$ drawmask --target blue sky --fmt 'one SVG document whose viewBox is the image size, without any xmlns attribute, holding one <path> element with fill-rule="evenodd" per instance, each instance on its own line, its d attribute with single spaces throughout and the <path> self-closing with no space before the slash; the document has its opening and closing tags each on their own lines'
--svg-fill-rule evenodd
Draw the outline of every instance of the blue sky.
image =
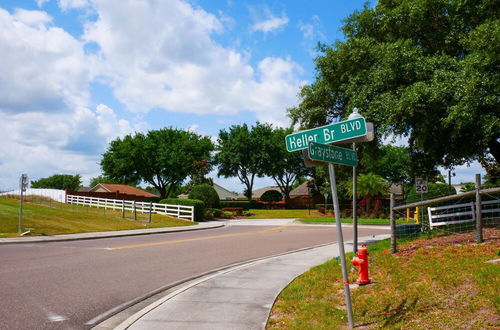
<svg viewBox="0 0 500 330">
<path fill-rule="evenodd" d="M 219 131 L 233 124 L 267 122 L 283 126 L 289 124 L 285 109 L 298 103 L 297 94 L 301 86 L 315 80 L 314 60 L 317 42 L 329 44 L 343 38 L 340 29 L 342 20 L 355 10 L 363 7 L 365 1 L 335 1 L 313 0 L 306 1 L 166 0 L 161 1 L 111 0 L 0 0 L 0 22 L 3 32 L 0 36 L 0 47 L 3 53 L 0 65 L 0 129 L 4 134 L 0 162 L 0 191 L 16 187 L 20 173 L 27 172 L 32 180 L 58 173 L 81 174 L 86 185 L 89 179 L 100 174 L 98 162 L 111 139 L 135 132 L 171 126 L 215 137 Z M 473 181 L 473 175 L 481 169 L 475 164 L 472 168 L 458 167 L 454 181 Z M 217 178 L 213 171 L 215 181 L 231 190 L 241 192 L 243 187 L 236 178 Z M 268 177 L 256 181 L 255 188 L 273 184 Z"/>
</svg>

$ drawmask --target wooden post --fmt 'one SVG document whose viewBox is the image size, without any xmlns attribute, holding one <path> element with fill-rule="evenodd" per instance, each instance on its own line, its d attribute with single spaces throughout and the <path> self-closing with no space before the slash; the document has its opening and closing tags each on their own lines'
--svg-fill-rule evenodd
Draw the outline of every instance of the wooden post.
<svg viewBox="0 0 500 330">
<path fill-rule="evenodd" d="M 133 204 L 134 220 L 137 220 L 136 203 L 136 202 L 134 199 Z"/>
<path fill-rule="evenodd" d="M 150 200 L 149 211 L 149 223 L 153 222 L 152 221 L 152 203 Z"/>
<path fill-rule="evenodd" d="M 396 228 L 394 212 L 394 193 L 390 193 L 390 218 L 391 238 L 391 253 L 396 253 L 397 251 L 396 232 Z"/>
<path fill-rule="evenodd" d="M 483 241 L 482 220 L 482 210 L 480 188 L 481 190 L 481 176 L 480 174 L 476 174 L 475 178 L 476 194 L 476 242 L 478 243 L 482 243 Z"/>
<path fill-rule="evenodd" d="M 125 216 L 125 206 L 124 203 L 125 205 L 123 198 L 122 200 L 122 218 L 126 217 Z"/>
</svg>

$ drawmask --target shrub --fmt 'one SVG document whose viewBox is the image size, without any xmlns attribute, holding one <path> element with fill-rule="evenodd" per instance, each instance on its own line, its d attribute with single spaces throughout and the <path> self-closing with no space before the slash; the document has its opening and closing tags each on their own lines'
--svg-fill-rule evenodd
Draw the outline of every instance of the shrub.
<svg viewBox="0 0 500 330">
<path fill-rule="evenodd" d="M 248 201 L 221 201 L 220 203 L 220 207 L 223 208 L 229 208 L 240 207 L 244 209 L 244 210 L 255 209 L 261 209 L 263 205 L 262 204 L 255 201 L 250 202 Z"/>
<path fill-rule="evenodd" d="M 456 190 L 451 186 L 447 184 L 443 183 L 428 183 L 428 192 L 423 194 L 423 199 L 426 200 L 456 194 Z M 420 194 L 415 191 L 414 185 L 410 190 L 407 197 L 406 202 L 409 203 L 420 201 L 421 197 Z"/>
<path fill-rule="evenodd" d="M 275 190 L 269 190 L 265 192 L 264 192 L 261 197 L 260 200 L 266 202 L 278 202 L 282 200 L 283 198 L 283 196 L 279 191 Z"/>
<path fill-rule="evenodd" d="M 160 197 L 145 197 L 144 200 L 144 202 L 149 202 L 158 203 L 162 202 L 160 200 Z"/>
<path fill-rule="evenodd" d="M 215 208 L 205 208 L 204 214 L 204 218 L 207 219 L 212 219 L 216 218 L 223 217 L 223 211 L 219 209 Z"/>
<path fill-rule="evenodd" d="M 228 219 L 232 218 L 234 215 L 234 213 L 230 211 L 222 211 L 223 214 L 222 215 L 223 218 Z"/>
<path fill-rule="evenodd" d="M 200 184 L 202 185 L 197 185 L 192 188 L 188 195 L 189 199 L 194 199 L 204 201 L 205 207 L 210 208 L 218 208 L 220 200 L 218 195 L 215 189 L 211 185 L 207 184 Z"/>
<path fill-rule="evenodd" d="M 181 205 L 194 206 L 194 221 L 202 221 L 204 216 L 204 202 L 200 200 L 187 199 L 171 198 L 167 198 L 160 201 L 160 203 L 166 204 Z"/>
<path fill-rule="evenodd" d="M 328 210 L 333 210 L 333 204 L 315 204 L 315 209 L 324 208 L 326 208 Z"/>
</svg>

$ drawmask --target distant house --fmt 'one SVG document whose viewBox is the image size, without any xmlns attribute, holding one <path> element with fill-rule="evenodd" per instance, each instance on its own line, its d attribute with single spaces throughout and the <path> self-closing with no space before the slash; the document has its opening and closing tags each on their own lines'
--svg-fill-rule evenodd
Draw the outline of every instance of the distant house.
<svg viewBox="0 0 500 330">
<path fill-rule="evenodd" d="M 76 191 L 81 192 L 89 192 L 91 188 L 92 187 L 88 187 L 82 186 L 83 187 L 78 187 L 80 188 Z"/>
<path fill-rule="evenodd" d="M 219 185 L 215 183 L 213 183 L 213 186 L 217 193 L 221 201 L 222 200 L 234 200 L 238 198 L 238 196 L 237 194 L 230 191 Z"/>
<path fill-rule="evenodd" d="M 220 200 L 234 200 L 238 198 L 237 194 L 230 191 L 219 185 L 213 182 L 213 186 L 218 195 Z M 188 198 L 188 194 L 183 194 L 176 196 L 179 198 L 183 198 L 187 199 Z"/>
<path fill-rule="evenodd" d="M 262 195 L 266 192 L 271 190 L 275 190 L 279 192 L 281 192 L 280 188 L 277 186 L 269 186 L 265 187 L 252 191 L 252 198 L 259 199 L 260 199 Z"/>
<path fill-rule="evenodd" d="M 113 193 L 129 195 L 144 197 L 158 197 L 158 196 L 142 190 L 128 185 L 116 184 L 102 184 L 100 183 L 90 189 L 89 192 L 96 192 Z"/>
<path fill-rule="evenodd" d="M 391 184 L 389 187 L 389 194 L 384 198 L 390 199 L 390 193 L 393 193 L 396 200 L 401 200 L 404 198 L 403 193 L 402 187 L 401 185 L 397 185 Z"/>
<path fill-rule="evenodd" d="M 277 186 L 268 186 L 266 187 L 260 188 L 252 191 L 252 199 L 260 199 L 263 194 L 267 191 L 271 190 L 275 190 L 279 192 L 281 192 L 280 188 Z M 238 195 L 238 199 L 247 199 L 247 196 L 243 195 Z"/>
<path fill-rule="evenodd" d="M 304 182 L 298 186 L 290 192 L 290 198 L 300 198 L 298 197 L 305 198 L 309 198 L 310 196 L 310 194 L 308 186 L 307 187 L 308 183 L 313 179 L 311 179 Z"/>
</svg>

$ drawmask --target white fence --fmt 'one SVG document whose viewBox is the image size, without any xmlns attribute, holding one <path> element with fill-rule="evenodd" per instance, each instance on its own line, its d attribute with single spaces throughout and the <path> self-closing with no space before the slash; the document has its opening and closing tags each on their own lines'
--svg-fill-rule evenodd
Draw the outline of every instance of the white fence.
<svg viewBox="0 0 500 330">
<path fill-rule="evenodd" d="M 24 197 L 25 196 L 31 196 L 29 195 L 41 196 L 46 197 L 59 202 L 64 203 L 66 194 L 64 190 L 52 189 L 30 188 L 23 192 Z M 19 195 L 21 194 L 20 190 L 14 190 L 6 192 L 0 193 L 0 195 Z"/>
<path fill-rule="evenodd" d="M 85 196 L 67 195 L 67 203 L 70 204 L 109 209 L 127 211 L 146 213 L 156 213 L 169 215 L 194 221 L 194 206 L 175 205 L 155 203 L 145 202 L 139 202 L 127 200 L 109 199 Z"/>
<path fill-rule="evenodd" d="M 429 223 L 431 228 L 444 225 L 457 224 L 471 222 L 476 222 L 476 211 L 474 202 L 470 202 L 468 203 L 458 204 L 428 208 Z M 482 201 L 481 206 L 482 219 L 485 220 L 497 217 L 500 210 L 500 200 L 490 200 L 488 201 Z"/>
</svg>

